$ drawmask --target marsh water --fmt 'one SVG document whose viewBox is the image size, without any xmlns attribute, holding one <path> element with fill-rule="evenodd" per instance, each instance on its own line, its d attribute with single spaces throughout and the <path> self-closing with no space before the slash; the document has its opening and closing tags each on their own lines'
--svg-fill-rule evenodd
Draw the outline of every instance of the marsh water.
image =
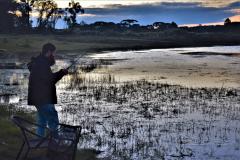
<svg viewBox="0 0 240 160">
<path fill-rule="evenodd" d="M 120 61 L 110 66 L 105 70 L 100 70 L 114 75 L 117 80 L 124 81 L 128 81 L 135 80 L 144 79 L 152 81 L 158 81 L 162 83 L 175 84 L 182 85 L 188 87 L 239 87 L 240 73 L 239 69 L 240 65 L 240 46 L 235 46 L 233 47 L 209 47 L 187 48 L 162 49 L 139 51 L 117 52 L 113 52 L 102 54 L 97 54 L 90 57 L 97 59 L 119 59 Z"/>
<path fill-rule="evenodd" d="M 59 112 L 60 121 L 69 124 L 79 124 L 83 126 L 82 138 L 79 144 L 79 148 L 91 148 L 101 151 L 98 158 L 109 159 L 239 159 L 240 155 L 240 87 L 240 46 L 218 46 L 214 47 L 182 48 L 161 49 L 137 51 L 126 51 L 95 53 L 85 56 L 70 70 L 70 74 L 57 83 L 58 103 L 56 107 Z M 13 105 L 18 109 L 28 111 L 36 108 L 27 105 L 27 89 L 29 72 L 26 68 L 26 60 L 17 57 L 6 55 L 0 55 L 0 75 L 0 103 Z M 73 59 L 67 56 L 58 57 L 54 71 L 69 65 Z"/>
</svg>

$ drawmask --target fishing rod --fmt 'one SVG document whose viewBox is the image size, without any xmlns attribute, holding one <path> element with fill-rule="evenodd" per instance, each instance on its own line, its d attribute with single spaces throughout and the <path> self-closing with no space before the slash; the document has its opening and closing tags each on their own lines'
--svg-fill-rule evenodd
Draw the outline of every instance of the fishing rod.
<svg viewBox="0 0 240 160">
<path fill-rule="evenodd" d="M 81 58 L 86 55 L 83 54 L 82 56 L 82 54 L 78 56 L 76 60 L 75 60 L 67 67 L 64 69 L 68 70 L 77 63 L 80 59 Z M 29 65 L 31 62 L 27 63 L 25 63 L 22 65 L 24 69 L 27 69 Z M 34 58 L 36 57 L 32 57 L 32 59 Z"/>
<path fill-rule="evenodd" d="M 71 63 L 67 68 L 64 68 L 68 70 L 69 69 L 77 63 L 80 59 L 81 58 L 85 55 L 79 55 L 76 60 Z"/>
</svg>

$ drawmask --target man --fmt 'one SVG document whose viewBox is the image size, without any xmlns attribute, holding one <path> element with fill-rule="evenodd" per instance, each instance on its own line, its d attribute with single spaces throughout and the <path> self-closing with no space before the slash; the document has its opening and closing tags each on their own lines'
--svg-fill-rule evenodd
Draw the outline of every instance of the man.
<svg viewBox="0 0 240 160">
<path fill-rule="evenodd" d="M 54 105 L 55 104 L 57 103 L 56 88 L 55 84 L 65 75 L 69 73 L 66 69 L 62 69 L 59 71 L 55 73 L 52 72 L 50 67 L 54 65 L 55 64 L 55 60 L 54 56 L 56 49 L 56 48 L 53 44 L 49 43 L 48 43 L 44 45 L 43 45 L 41 54 L 35 58 L 32 58 L 31 62 L 28 64 L 28 68 L 30 71 L 28 91 L 28 105 L 34 105 L 37 109 L 37 118 L 38 124 L 42 126 L 37 128 L 37 134 L 41 136 L 45 136 L 45 131 L 44 127 L 48 125 L 51 130 L 56 130 L 59 122 L 58 115 Z"/>
</svg>

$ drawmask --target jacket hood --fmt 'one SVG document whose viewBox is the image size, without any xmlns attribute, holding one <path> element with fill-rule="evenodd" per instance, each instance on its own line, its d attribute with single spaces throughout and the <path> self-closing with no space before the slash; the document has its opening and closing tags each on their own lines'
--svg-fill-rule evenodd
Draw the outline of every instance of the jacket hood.
<svg viewBox="0 0 240 160">
<path fill-rule="evenodd" d="M 48 59 L 45 57 L 41 55 L 40 55 L 36 57 L 32 57 L 31 60 L 27 65 L 28 68 L 30 72 L 32 71 L 30 70 L 34 69 L 32 68 L 38 64 L 45 65 L 49 65 L 50 67 Z"/>
</svg>

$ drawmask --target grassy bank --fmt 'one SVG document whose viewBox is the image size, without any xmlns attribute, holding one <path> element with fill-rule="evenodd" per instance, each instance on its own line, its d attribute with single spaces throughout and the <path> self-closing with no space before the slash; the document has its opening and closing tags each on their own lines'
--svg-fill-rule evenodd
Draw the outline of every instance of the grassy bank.
<svg viewBox="0 0 240 160">
<path fill-rule="evenodd" d="M 79 53 L 85 54 L 87 53 L 104 51 L 115 50 L 130 50 L 149 49 L 164 48 L 187 47 L 191 47 L 221 45 L 239 45 L 240 40 L 240 36 L 232 32 L 228 32 L 224 33 L 220 32 L 214 33 L 197 33 L 189 32 L 181 30 L 168 30 L 170 31 L 150 32 L 125 32 L 121 33 L 112 31 L 113 32 L 102 32 L 86 33 L 80 31 L 76 33 L 60 34 L 0 34 L 0 56 L 4 57 L 8 56 L 5 53 L 13 54 L 19 56 L 28 58 L 39 53 L 43 44 L 47 42 L 53 42 L 57 47 L 59 56 L 60 55 Z"/>
<path fill-rule="evenodd" d="M 0 159 L 3 160 L 15 160 L 17 154 L 20 148 L 21 144 L 22 143 L 20 130 L 11 122 L 10 117 L 12 115 L 18 115 L 30 120 L 34 121 L 35 117 L 35 112 L 26 113 L 22 111 L 18 111 L 12 106 L 10 106 L 0 105 Z M 88 149 L 84 149 L 86 150 L 78 150 L 76 160 L 92 160 L 96 159 L 96 154 L 95 156 L 94 150 Z M 33 159 L 31 157 L 35 157 L 30 155 L 29 159 Z"/>
<path fill-rule="evenodd" d="M 16 158 L 17 152 L 20 147 L 21 143 L 21 139 L 19 138 L 21 135 L 20 130 L 11 122 L 10 117 L 11 114 L 17 114 L 25 117 L 29 117 L 30 115 L 30 114 L 28 115 L 20 111 L 14 111 L 13 113 L 13 108 L 10 106 L 0 106 L 0 129 L 1 127 L 0 134 L 0 159 L 8 160 L 12 160 Z"/>
</svg>

